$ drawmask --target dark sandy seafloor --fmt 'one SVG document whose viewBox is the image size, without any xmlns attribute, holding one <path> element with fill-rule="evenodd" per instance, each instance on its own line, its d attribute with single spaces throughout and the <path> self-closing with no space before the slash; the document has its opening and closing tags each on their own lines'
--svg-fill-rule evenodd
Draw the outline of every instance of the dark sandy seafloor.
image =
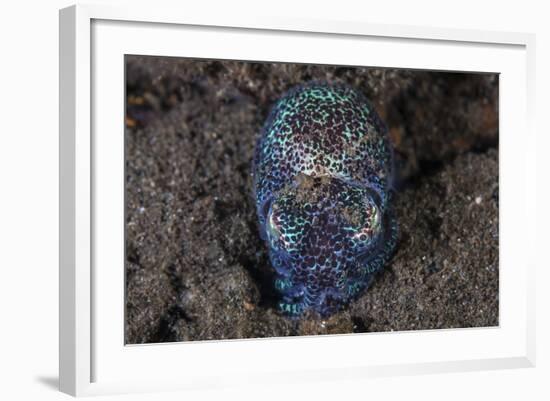
<svg viewBox="0 0 550 401">
<path fill-rule="evenodd" d="M 498 217 L 498 76 L 494 74 L 459 74 L 387 69 L 207 61 L 126 56 L 127 103 L 125 143 L 126 171 L 126 343 L 139 343 L 385 331 L 496 326 L 499 322 Z M 387 124 L 395 152 L 399 188 L 394 204 L 400 228 L 398 248 L 391 262 L 377 276 L 370 289 L 340 312 L 324 320 L 310 315 L 295 321 L 277 314 L 266 245 L 260 240 L 252 191 L 251 162 L 255 143 L 271 105 L 288 87 L 312 80 L 346 83 L 364 92 Z"/>
</svg>

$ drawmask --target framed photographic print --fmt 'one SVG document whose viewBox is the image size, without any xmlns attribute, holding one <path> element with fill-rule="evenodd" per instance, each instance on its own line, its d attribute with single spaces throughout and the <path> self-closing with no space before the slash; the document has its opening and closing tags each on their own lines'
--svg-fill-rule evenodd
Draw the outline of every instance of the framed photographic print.
<svg viewBox="0 0 550 401">
<path fill-rule="evenodd" d="M 534 302 L 533 267 L 535 138 L 530 126 L 534 86 L 533 35 L 320 21 L 211 15 L 75 5 L 60 12 L 60 388 L 73 395 L 200 388 L 263 382 L 325 379 L 534 366 Z"/>
</svg>

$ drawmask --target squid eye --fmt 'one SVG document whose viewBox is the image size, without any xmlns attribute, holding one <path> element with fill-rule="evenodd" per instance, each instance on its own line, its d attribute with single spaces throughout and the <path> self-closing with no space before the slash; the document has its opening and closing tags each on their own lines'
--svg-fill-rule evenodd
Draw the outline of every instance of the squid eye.
<svg viewBox="0 0 550 401">
<path fill-rule="evenodd" d="M 280 249 L 282 244 L 281 243 L 282 231 L 281 223 L 279 219 L 271 209 L 268 209 L 266 216 L 266 230 L 268 239 L 271 247 L 276 249 Z"/>
<path fill-rule="evenodd" d="M 259 212 L 261 219 L 263 219 L 263 221 L 267 222 L 267 219 L 268 215 L 272 202 L 272 198 L 267 198 L 269 199 L 264 200 L 260 207 Z"/>
<path fill-rule="evenodd" d="M 283 250 L 291 256 L 298 252 L 305 234 L 309 228 L 307 217 L 300 209 L 291 204 L 286 203 L 277 199 L 271 206 L 267 214 L 266 223 L 266 231 L 270 247 L 275 250 Z"/>
<path fill-rule="evenodd" d="M 368 201 L 357 208 L 354 211 L 349 225 L 347 229 L 352 247 L 360 251 L 369 247 L 377 241 L 382 230 L 382 214 L 380 210 L 373 201 Z"/>
</svg>

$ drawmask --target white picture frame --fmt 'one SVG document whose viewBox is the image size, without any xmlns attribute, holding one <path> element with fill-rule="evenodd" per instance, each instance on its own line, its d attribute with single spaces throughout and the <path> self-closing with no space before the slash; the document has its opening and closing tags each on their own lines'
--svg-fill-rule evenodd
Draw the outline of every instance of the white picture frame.
<svg viewBox="0 0 550 401">
<path fill-rule="evenodd" d="M 79 5 L 60 10 L 60 390 L 73 395 L 87 395 L 245 385 L 249 383 L 302 381 L 412 374 L 535 366 L 534 278 L 535 186 L 535 134 L 532 126 L 534 107 L 534 35 L 529 34 L 369 24 L 365 22 L 302 20 L 245 15 L 195 14 L 187 10 Z M 140 54 L 260 60 L 313 62 L 365 65 L 364 52 L 350 53 L 348 45 L 379 49 L 367 65 L 426 69 L 499 72 L 501 76 L 500 123 L 501 236 L 500 327 L 492 328 L 423 331 L 418 332 L 223 341 L 125 346 L 123 339 L 123 274 L 122 185 L 123 157 L 122 147 L 123 95 L 121 54 Z M 200 46 L 176 46 L 180 36 L 200 40 Z M 523 191 L 513 190 L 509 182 L 522 182 Z M 321 54 L 321 46 L 332 49 L 331 55 Z M 105 261 L 116 266 L 105 271 Z M 296 358 L 289 367 L 289 354 Z M 413 52 L 424 57 L 410 57 Z"/>
</svg>

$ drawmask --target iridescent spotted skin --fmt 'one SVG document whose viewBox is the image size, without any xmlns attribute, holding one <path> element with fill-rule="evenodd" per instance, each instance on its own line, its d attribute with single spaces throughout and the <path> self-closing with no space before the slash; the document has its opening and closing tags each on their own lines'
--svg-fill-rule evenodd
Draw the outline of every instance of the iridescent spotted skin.
<svg viewBox="0 0 550 401">
<path fill-rule="evenodd" d="M 373 108 L 361 93 L 345 86 L 332 86 L 320 83 L 312 83 L 291 89 L 273 106 L 257 144 L 254 165 L 254 189 L 261 236 L 268 244 L 271 263 L 276 272 L 275 287 L 280 294 L 278 307 L 285 315 L 298 316 L 310 311 L 326 316 L 340 309 L 368 287 L 373 277 L 389 260 L 396 245 L 397 226 L 390 209 L 390 197 L 392 173 L 392 154 L 384 125 Z"/>
</svg>

